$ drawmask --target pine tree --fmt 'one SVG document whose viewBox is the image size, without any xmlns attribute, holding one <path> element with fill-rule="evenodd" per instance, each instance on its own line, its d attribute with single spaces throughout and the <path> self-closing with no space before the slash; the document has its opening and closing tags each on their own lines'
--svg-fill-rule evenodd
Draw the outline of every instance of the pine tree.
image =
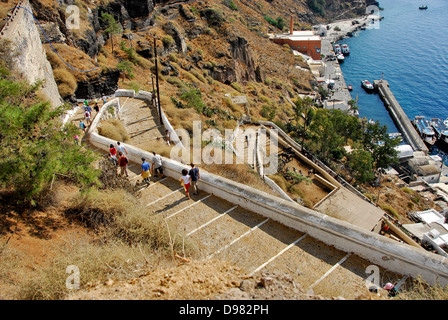
<svg viewBox="0 0 448 320">
<path fill-rule="evenodd" d="M 0 152 L 2 156 L 0 160 L 0 187 L 12 190 L 18 203 L 36 205 L 39 197 L 48 190 L 55 179 L 63 178 L 81 186 L 96 184 L 98 174 L 91 164 L 95 157 L 93 153 L 83 149 L 75 143 L 73 138 L 77 130 L 75 125 L 62 126 L 60 119 L 66 107 L 62 106 L 56 109 L 52 109 L 50 103 L 41 101 L 36 94 L 40 84 L 29 85 L 24 82 L 16 81 L 2 62 L 0 62 Z"/>
</svg>

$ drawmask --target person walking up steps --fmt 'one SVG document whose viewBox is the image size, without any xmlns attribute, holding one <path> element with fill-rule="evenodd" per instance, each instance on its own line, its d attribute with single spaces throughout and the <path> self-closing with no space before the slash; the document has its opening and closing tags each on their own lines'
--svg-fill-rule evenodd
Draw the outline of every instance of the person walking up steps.
<svg viewBox="0 0 448 320">
<path fill-rule="evenodd" d="M 123 145 L 120 144 L 120 142 L 117 142 L 117 152 L 121 152 L 124 156 L 125 153 L 127 155 L 128 153 L 126 149 Z"/>
<path fill-rule="evenodd" d="M 87 109 L 85 112 L 85 119 L 88 125 L 90 125 L 91 119 L 91 115 L 89 111 Z"/>
<path fill-rule="evenodd" d="M 83 130 L 84 134 L 86 131 L 86 127 L 85 123 L 81 120 L 79 124 L 80 129 Z"/>
<path fill-rule="evenodd" d="M 170 145 L 170 131 L 168 130 L 165 131 L 165 136 L 167 144 Z"/>
<path fill-rule="evenodd" d="M 110 149 L 109 149 L 111 157 L 111 158 L 114 162 L 117 167 L 118 164 L 117 151 L 115 147 L 114 148 L 113 144 L 110 144 Z"/>
<path fill-rule="evenodd" d="M 191 179 L 190 180 L 190 175 L 188 175 L 188 171 L 187 169 L 183 169 L 182 171 L 182 175 L 180 179 L 181 183 L 181 186 L 182 184 L 186 193 L 186 197 L 187 196 L 189 200 L 190 199 L 189 190 Z"/>
<path fill-rule="evenodd" d="M 126 175 L 124 176 L 128 177 L 127 167 L 128 161 L 127 157 L 122 154 L 124 153 L 120 152 L 119 153 L 119 157 L 118 164 L 120 167 L 120 176 Z"/>
<path fill-rule="evenodd" d="M 99 112 L 99 108 L 98 103 L 96 100 L 94 107 L 95 112 L 96 110 L 96 114 L 100 113 Z"/>
<path fill-rule="evenodd" d="M 154 157 L 153 155 L 152 166 L 152 172 L 155 177 L 158 177 L 158 173 L 160 173 L 162 178 L 164 177 L 163 170 L 162 161 L 162 157 L 159 155 L 154 151 L 153 152 Z"/>
<path fill-rule="evenodd" d="M 200 178 L 200 173 L 198 168 L 192 163 L 190 164 L 191 168 L 188 174 L 189 174 L 191 181 L 191 186 L 193 189 L 193 194 L 196 195 L 198 194 L 198 190 L 197 183 Z"/>
<path fill-rule="evenodd" d="M 151 167 L 149 163 L 147 162 L 146 162 L 145 158 L 142 158 L 142 166 L 141 164 L 142 170 L 142 175 L 143 181 L 147 183 L 148 187 L 150 184 L 150 169 Z"/>
</svg>

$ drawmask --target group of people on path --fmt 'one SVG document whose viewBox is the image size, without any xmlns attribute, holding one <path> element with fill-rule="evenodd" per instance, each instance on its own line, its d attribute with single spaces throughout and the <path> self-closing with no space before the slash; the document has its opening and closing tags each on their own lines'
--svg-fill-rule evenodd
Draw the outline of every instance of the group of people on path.
<svg viewBox="0 0 448 320">
<path fill-rule="evenodd" d="M 88 125 L 91 121 L 92 108 L 87 100 L 84 100 L 83 111 L 84 109 L 84 117 Z M 98 115 L 99 111 L 98 99 L 94 99 L 94 104 L 93 108 Z M 104 94 L 102 96 L 103 105 L 105 105 L 107 101 L 107 100 Z"/>
<path fill-rule="evenodd" d="M 189 192 L 190 186 L 193 190 L 193 194 L 196 195 L 198 194 L 198 188 L 197 184 L 200 178 L 200 172 L 198 168 L 192 163 L 190 164 L 191 170 L 185 169 L 182 170 L 182 175 L 180 179 L 181 184 L 184 188 L 187 197 L 190 199 L 190 194 Z"/>
<path fill-rule="evenodd" d="M 83 132 L 84 133 L 86 132 L 87 126 L 91 124 L 92 114 L 92 108 L 87 100 L 84 100 L 83 107 L 83 111 L 84 115 L 83 119 L 81 119 L 79 123 L 79 127 Z M 98 99 L 95 99 L 93 108 L 98 115 L 99 111 Z M 103 104 L 104 106 L 107 102 L 106 96 L 103 93 L 102 98 Z M 79 144 L 79 137 L 77 134 L 74 137 L 76 145 L 77 144 Z"/>
<path fill-rule="evenodd" d="M 128 152 L 127 151 L 125 147 L 119 142 L 117 142 L 117 147 L 116 147 L 112 144 L 110 144 L 109 149 L 109 158 L 116 167 L 120 167 L 120 176 L 124 175 L 128 178 L 127 165 L 129 161 L 127 157 Z"/>
<path fill-rule="evenodd" d="M 164 178 L 165 177 L 163 169 L 162 157 L 153 150 L 153 156 L 150 164 L 143 156 L 141 159 L 141 175 L 144 183 L 145 183 L 149 186 L 151 181 L 150 180 L 151 176 Z M 199 191 L 197 184 L 200 178 L 200 170 L 192 162 L 190 165 L 191 169 L 183 169 L 181 177 L 179 180 L 184 188 L 187 197 L 190 199 L 190 186 L 193 190 L 193 194 L 197 195 Z M 109 158 L 115 166 L 120 168 L 120 176 L 124 176 L 128 177 L 127 166 L 129 162 L 127 156 L 128 153 L 125 147 L 119 142 L 117 142 L 117 147 L 110 143 Z"/>
<path fill-rule="evenodd" d="M 115 166 L 120 168 L 120 176 L 124 176 L 128 177 L 127 166 L 129 162 L 127 155 L 128 153 L 125 147 L 118 141 L 116 147 L 112 144 L 110 144 L 109 149 L 109 158 Z M 151 175 L 158 177 L 159 175 L 163 178 L 164 177 L 163 170 L 162 161 L 162 157 L 153 150 L 153 157 L 151 165 L 148 163 L 145 158 L 141 158 L 142 162 L 142 175 L 143 181 L 149 185 Z"/>
</svg>

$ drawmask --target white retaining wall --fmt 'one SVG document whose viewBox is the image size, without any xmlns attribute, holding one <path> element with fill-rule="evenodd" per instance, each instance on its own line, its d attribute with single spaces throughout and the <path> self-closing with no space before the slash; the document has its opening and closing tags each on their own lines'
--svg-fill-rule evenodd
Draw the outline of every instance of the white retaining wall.
<svg viewBox="0 0 448 320">
<path fill-rule="evenodd" d="M 428 252 L 421 248 L 417 248 L 402 244 L 375 233 L 367 231 L 361 228 L 283 199 L 216 175 L 201 171 L 201 178 L 198 185 L 202 191 L 209 193 L 261 215 L 270 218 L 287 226 L 308 234 L 312 237 L 346 252 L 351 252 L 391 271 L 412 276 L 419 275 L 430 284 L 440 283 L 444 286 L 448 284 L 448 260 L 444 257 Z M 89 131 L 88 136 L 89 141 L 98 148 L 108 151 L 110 143 L 115 143 L 115 141 L 99 135 L 96 128 L 100 117 L 96 117 Z M 181 178 L 181 170 L 188 167 L 172 159 L 163 158 L 164 174 L 177 180 Z M 152 154 L 136 147 L 125 144 L 130 161 L 141 163 L 141 156 L 152 161 Z M 109 102 L 99 112 L 106 112 Z"/>
</svg>

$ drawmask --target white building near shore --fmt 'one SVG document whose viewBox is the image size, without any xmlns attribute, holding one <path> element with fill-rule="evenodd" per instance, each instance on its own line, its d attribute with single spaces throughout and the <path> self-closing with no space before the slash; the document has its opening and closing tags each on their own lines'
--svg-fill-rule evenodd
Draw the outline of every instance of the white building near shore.
<svg viewBox="0 0 448 320">
<path fill-rule="evenodd" d="M 448 257 L 448 225 L 446 222 L 446 217 L 441 213 L 433 209 L 422 211 L 414 212 L 409 215 L 419 222 L 418 223 L 404 224 L 402 226 L 417 237 L 421 242 L 422 244 L 431 246 L 439 254 Z"/>
</svg>

